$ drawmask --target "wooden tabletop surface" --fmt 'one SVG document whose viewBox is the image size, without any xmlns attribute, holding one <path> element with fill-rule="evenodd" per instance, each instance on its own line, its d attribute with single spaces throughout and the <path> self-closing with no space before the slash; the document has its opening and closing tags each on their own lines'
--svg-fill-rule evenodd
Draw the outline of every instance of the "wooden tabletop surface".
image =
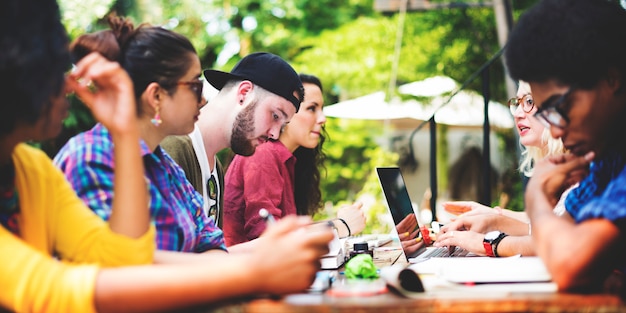
<svg viewBox="0 0 626 313">
<path fill-rule="evenodd" d="M 372 312 L 382 313 L 389 312 L 626 312 L 626 305 L 619 297 L 611 295 L 588 295 L 561 293 L 511 293 L 504 296 L 500 294 L 469 294 L 465 296 L 445 296 L 425 293 L 414 298 L 406 298 L 384 286 L 384 282 L 380 281 L 380 285 L 371 292 L 366 291 L 361 294 L 357 293 L 350 295 L 330 292 L 297 294 L 279 298 L 272 298 L 264 297 L 258 298 L 233 300 L 208 307 L 198 308 L 197 312 L 318 312 L 322 313 L 335 312 L 365 313 Z M 406 264 L 406 259 L 400 249 L 386 249 L 375 250 L 374 257 L 375 263 L 378 267 L 387 266 L 391 264 Z M 379 288 L 382 284 L 383 290 Z"/>
</svg>

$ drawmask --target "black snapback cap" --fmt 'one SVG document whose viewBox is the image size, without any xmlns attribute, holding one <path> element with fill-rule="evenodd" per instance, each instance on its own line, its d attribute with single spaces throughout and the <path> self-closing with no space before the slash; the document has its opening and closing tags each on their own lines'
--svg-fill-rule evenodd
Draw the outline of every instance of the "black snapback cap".
<svg viewBox="0 0 626 313">
<path fill-rule="evenodd" d="M 270 53 L 262 52 L 258 52 L 247 55 L 234 66 L 230 73 L 209 69 L 203 72 L 205 79 L 216 89 L 221 90 L 228 81 L 237 79 L 244 80 L 248 80 L 261 87 L 290 101 L 295 107 L 297 112 L 304 95 L 304 89 L 301 81 L 297 73 L 288 63 L 278 56 Z M 295 91 L 298 97 L 293 96 Z"/>
</svg>

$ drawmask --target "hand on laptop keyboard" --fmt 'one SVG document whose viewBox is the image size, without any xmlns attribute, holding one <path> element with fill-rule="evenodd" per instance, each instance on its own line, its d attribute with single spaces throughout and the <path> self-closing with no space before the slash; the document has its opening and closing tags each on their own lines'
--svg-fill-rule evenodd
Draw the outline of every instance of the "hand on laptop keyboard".
<svg viewBox="0 0 626 313">
<path fill-rule="evenodd" d="M 428 254 L 424 256 L 430 258 L 435 257 L 460 257 L 467 256 L 469 252 L 469 251 L 461 248 L 459 247 L 452 246 L 448 247 L 441 247 L 434 249 L 430 249 L 428 253 Z"/>
</svg>

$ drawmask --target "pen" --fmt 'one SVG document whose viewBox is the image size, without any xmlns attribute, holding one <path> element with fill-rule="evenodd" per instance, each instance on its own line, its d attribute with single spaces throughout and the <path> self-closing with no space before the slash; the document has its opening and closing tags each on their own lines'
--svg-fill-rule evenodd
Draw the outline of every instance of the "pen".
<svg viewBox="0 0 626 313">
<path fill-rule="evenodd" d="M 273 215 L 269 214 L 269 213 L 265 208 L 261 208 L 258 213 L 261 218 L 266 222 L 268 226 L 273 224 L 275 221 L 273 217 Z"/>
</svg>

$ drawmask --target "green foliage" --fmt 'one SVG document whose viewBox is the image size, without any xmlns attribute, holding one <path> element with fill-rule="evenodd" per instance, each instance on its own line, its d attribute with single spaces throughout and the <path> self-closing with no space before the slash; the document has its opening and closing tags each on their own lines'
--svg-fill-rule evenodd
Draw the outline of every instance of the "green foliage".
<svg viewBox="0 0 626 313">
<path fill-rule="evenodd" d="M 373 140 L 382 134 L 381 124 L 377 122 L 328 118 L 326 128 L 330 137 L 324 145 L 324 150 L 327 155 L 325 177 L 322 182 L 322 187 L 325 191 L 324 200 L 336 203 L 343 200 L 351 200 L 360 189 L 363 183 L 373 169 L 371 161 L 372 156 L 376 155 L 382 148 Z"/>
<path fill-rule="evenodd" d="M 108 13 L 110 8 L 114 2 L 114 0 L 63 0 L 58 2 L 61 9 L 63 22 L 71 38 L 74 38 L 79 35 L 93 30 L 94 23 L 104 17 Z"/>
<path fill-rule="evenodd" d="M 496 132 L 499 148 L 505 155 L 505 159 L 509 162 L 504 166 L 508 169 L 501 175 L 501 181 L 499 189 L 502 193 L 499 198 L 503 196 L 507 199 L 502 199 L 497 198 L 493 200 L 492 206 L 499 205 L 515 211 L 524 211 L 524 201 L 523 197 L 524 193 L 523 174 L 519 173 L 518 166 L 519 162 L 518 157 L 518 150 L 520 146 L 518 139 L 514 132 L 509 130 L 501 130 Z"/>
<path fill-rule="evenodd" d="M 375 140 L 383 135 L 382 123 L 375 121 L 368 121 L 350 120 L 329 118 L 326 126 L 330 139 L 324 144 L 324 149 L 327 156 L 326 169 L 326 177 L 322 181 L 322 188 L 325 201 L 335 205 L 328 205 L 325 210 L 317 214 L 314 218 L 318 220 L 336 216 L 336 211 L 339 206 L 352 203 L 357 200 L 364 202 L 364 212 L 368 221 L 364 233 L 388 233 L 390 229 L 388 223 L 385 223 L 386 209 L 383 204 L 382 195 L 375 172 L 375 166 L 395 166 L 398 160 L 398 156 L 383 149 Z"/>
<path fill-rule="evenodd" d="M 271 0 L 60 0 L 64 21 L 71 38 L 107 27 L 102 18 L 114 10 L 118 15 L 131 17 L 136 23 L 143 22 L 168 28 L 188 36 L 196 48 L 204 68 L 230 69 L 242 56 L 254 51 L 269 51 L 284 57 L 299 71 L 317 75 L 325 86 L 326 104 L 388 89 L 392 74 L 395 39 L 398 33 L 398 14 L 381 14 L 373 10 L 373 0 Z M 403 34 L 396 82 L 401 84 L 437 75 L 447 75 L 463 83 L 499 50 L 493 9 L 489 7 L 441 9 L 407 13 L 402 29 Z M 337 120 L 329 118 L 327 125 L 330 139 L 325 146 L 328 155 L 326 177 L 322 185 L 324 197 L 330 204 L 329 208 L 361 198 L 371 202 L 367 211 L 370 221 L 377 220 L 379 212 L 384 212 L 379 187 L 373 169 L 377 166 L 397 164 L 398 156 L 387 151 L 382 139 L 385 135 L 380 122 Z M 505 176 L 503 190 L 514 192 L 522 189 L 516 170 L 515 145 L 517 141 L 510 133 L 502 136 L 502 148 L 510 153 L 511 169 Z M 66 135 L 80 131 L 94 123 L 89 113 L 83 106 L 72 102 L 70 117 L 65 121 Z M 492 99 L 497 100 L 506 99 L 502 61 L 497 60 L 490 68 Z M 515 18 L 537 0 L 521 0 L 513 2 Z M 470 89 L 481 90 L 481 80 L 477 79 L 469 84 Z M 512 207 L 519 207 L 521 196 L 515 196 L 510 203 Z M 384 230 L 384 222 L 378 225 L 378 230 Z M 57 143 L 63 143 L 62 137 Z"/>
</svg>

